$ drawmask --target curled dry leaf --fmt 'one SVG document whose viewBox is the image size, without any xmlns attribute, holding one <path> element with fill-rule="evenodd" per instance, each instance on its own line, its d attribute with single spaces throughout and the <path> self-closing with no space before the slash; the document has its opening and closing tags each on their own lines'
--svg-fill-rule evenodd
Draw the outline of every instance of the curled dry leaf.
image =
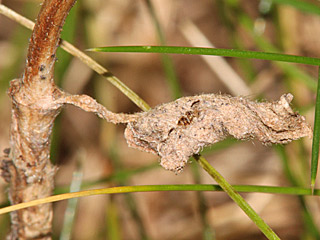
<svg viewBox="0 0 320 240">
<path fill-rule="evenodd" d="M 107 110 L 93 99 L 87 96 L 81 95 L 68 96 L 66 102 L 77 106 L 87 111 L 94 112 L 99 116 L 114 123 L 127 123 L 127 127 L 125 131 L 125 137 L 129 146 L 147 152 L 157 154 L 160 158 L 160 163 L 165 169 L 173 171 L 177 173 L 181 172 L 191 156 L 200 152 L 203 147 L 211 145 L 224 139 L 228 136 L 243 140 L 255 138 L 264 144 L 284 144 L 305 136 L 312 137 L 312 131 L 310 127 L 306 122 L 304 117 L 294 112 L 289 105 L 293 98 L 292 94 L 288 93 L 281 96 L 280 100 L 273 102 L 260 102 L 252 101 L 244 97 L 232 97 L 228 95 L 212 94 L 207 94 L 189 97 L 184 97 L 172 102 L 160 105 L 147 112 L 136 113 L 132 115 L 124 114 L 116 114 Z"/>
</svg>

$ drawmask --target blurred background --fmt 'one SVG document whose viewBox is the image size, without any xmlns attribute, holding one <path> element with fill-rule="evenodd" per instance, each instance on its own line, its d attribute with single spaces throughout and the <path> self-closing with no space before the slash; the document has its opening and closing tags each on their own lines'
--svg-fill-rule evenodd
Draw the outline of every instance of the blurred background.
<svg viewBox="0 0 320 240">
<path fill-rule="evenodd" d="M 318 1 L 226 0 L 79 0 L 71 11 L 61 36 L 82 50 L 94 47 L 122 45 L 159 45 L 212 47 L 286 53 L 314 57 L 320 56 L 320 5 Z M 205 93 L 224 93 L 234 95 L 248 95 L 253 99 L 277 100 L 284 93 L 291 92 L 294 96 L 293 107 L 307 118 L 308 123 L 313 124 L 317 68 L 303 65 L 257 60 L 179 55 L 170 55 L 131 53 L 87 53 L 103 65 L 153 107 L 180 97 Z M 228 196 L 221 192 L 154 192 L 122 195 L 88 197 L 79 199 L 77 206 L 70 204 L 69 209 L 76 211 L 72 223 L 64 222 L 67 201 L 54 203 L 54 238 L 59 239 L 60 233 L 68 239 L 68 226 L 73 224 L 72 239 L 228 239 L 265 239 L 257 228 Z M 86 189 L 126 185 L 214 183 L 207 173 L 192 161 L 179 176 L 163 169 L 159 166 L 157 157 L 128 147 L 123 136 L 124 126 L 107 123 L 90 114 L 73 107 L 66 107 L 56 120 L 52 142 L 52 160 L 59 168 L 56 178 L 56 194 L 69 191 L 71 182 Z M 283 146 L 266 147 L 255 141 L 240 142 L 229 139 L 204 150 L 203 155 L 231 184 L 282 186 L 309 186 L 311 140 L 306 138 Z M 320 239 L 320 198 L 308 198 L 271 194 L 252 193 L 242 194 L 249 203 L 282 239 Z M 88 94 L 114 112 L 134 113 L 141 110 L 116 88 L 77 59 L 58 49 L 55 82 L 68 93 Z M 28 42 L 31 32 L 0 14 L 0 150 L 9 147 L 10 101 L 6 93 L 10 80 L 21 76 L 24 66 Z M 32 20 L 36 19 L 42 1 L 30 0 L 2 0 L 3 4 Z M 9 227 L 9 215 L 0 216 L 0 239 L 4 239 Z M 6 183 L 0 179 L 0 205 L 7 206 Z"/>
</svg>

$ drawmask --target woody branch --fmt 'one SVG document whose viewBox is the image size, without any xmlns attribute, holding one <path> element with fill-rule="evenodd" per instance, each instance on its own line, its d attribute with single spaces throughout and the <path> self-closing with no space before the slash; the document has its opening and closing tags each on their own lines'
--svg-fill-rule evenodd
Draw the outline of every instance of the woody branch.
<svg viewBox="0 0 320 240">
<path fill-rule="evenodd" d="M 54 185 L 54 176 L 57 169 L 50 163 L 50 140 L 54 121 L 64 104 L 71 104 L 89 112 L 94 112 L 100 117 L 113 123 L 123 123 L 132 121 L 137 117 L 124 114 L 116 114 L 109 111 L 90 97 L 85 95 L 71 95 L 59 89 L 54 82 L 54 64 L 56 59 L 55 54 L 60 41 L 60 33 L 66 17 L 76 0 L 45 0 L 38 16 L 37 21 L 33 30 L 29 46 L 25 69 L 22 78 L 11 80 L 8 93 L 12 100 L 11 142 L 11 159 L 1 161 L 2 176 L 10 183 L 9 198 L 12 205 L 50 196 Z M 12 227 L 7 239 L 51 239 L 52 209 L 51 204 L 46 204 L 11 213 Z"/>
<path fill-rule="evenodd" d="M 11 204 L 15 204 L 45 197 L 51 195 L 54 183 L 53 179 L 57 169 L 50 162 L 50 139 L 53 123 L 63 104 L 55 102 L 64 94 L 55 86 L 54 81 L 53 72 L 55 60 L 55 55 L 59 42 L 59 38 L 62 26 L 68 13 L 75 1 L 76 0 L 46 0 L 43 4 L 37 19 L 30 41 L 25 69 L 22 78 L 11 81 L 8 93 L 12 100 L 11 145 L 11 155 L 12 161 L 6 161 L 2 163 L 3 174 L 10 184 L 9 197 Z M 46 204 L 14 212 L 11 215 L 12 227 L 8 239 L 51 239 L 52 209 L 51 204 Z"/>
</svg>

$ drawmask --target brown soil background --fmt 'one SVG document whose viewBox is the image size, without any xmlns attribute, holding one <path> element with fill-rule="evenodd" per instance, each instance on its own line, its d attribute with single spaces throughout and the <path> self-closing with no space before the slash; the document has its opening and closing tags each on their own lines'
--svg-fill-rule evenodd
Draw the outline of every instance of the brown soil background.
<svg viewBox="0 0 320 240">
<path fill-rule="evenodd" d="M 87 197 L 79 200 L 75 219 L 72 239 L 108 239 L 111 231 L 108 225 L 111 213 L 116 214 L 121 239 L 141 239 L 140 228 L 151 239 L 201 239 L 204 229 L 203 216 L 217 239 L 265 239 L 257 228 L 225 193 L 211 192 L 202 193 L 204 201 L 202 205 L 196 192 L 154 192 L 131 194 L 138 217 L 133 215 L 125 195 Z M 239 15 L 243 14 L 256 23 L 256 27 L 266 25 L 262 36 L 283 52 L 306 56 L 320 56 L 320 16 L 303 13 L 289 6 L 274 5 L 270 13 L 262 14 L 259 10 L 259 1 L 239 1 L 237 9 L 231 9 L 224 1 L 154 0 L 153 4 L 169 45 L 182 46 L 191 46 L 181 30 L 185 21 L 192 21 L 214 46 L 221 48 L 240 48 L 248 50 L 261 50 L 241 23 Z M 102 180 L 120 171 L 134 169 L 156 164 L 158 160 L 156 156 L 128 148 L 123 135 L 124 126 L 104 122 L 92 114 L 81 111 L 73 107 L 67 107 L 57 119 L 54 139 L 52 159 L 60 167 L 56 178 L 57 190 L 70 184 L 73 172 L 78 168 L 82 171 L 84 183 Z M 145 1 L 121 0 L 79 0 L 75 9 L 77 16 L 76 25 L 69 30 L 75 31 L 74 44 L 81 49 L 111 45 L 159 45 L 157 34 Z M 262 146 L 259 142 L 237 142 L 227 148 L 205 154 L 208 161 L 232 184 L 291 186 L 286 178 L 279 155 L 272 147 Z M 159 54 L 121 53 L 88 53 L 102 64 L 152 106 L 173 100 L 173 96 L 167 82 Z M 227 61 L 252 91 L 251 98 L 260 97 L 277 100 L 285 92 L 294 93 L 294 107 L 301 109 L 309 123 L 313 124 L 313 106 L 316 95 L 287 74 L 274 62 L 258 60 L 242 60 L 228 57 Z M 0 149 L 9 147 L 10 101 L 5 92 L 11 79 L 21 76 L 29 37 L 31 32 L 0 15 Z M 59 54 L 56 66 L 59 85 L 66 91 L 73 93 L 87 93 L 112 111 L 129 113 L 140 111 L 126 96 L 75 58 L 71 58 L 69 64 Z M 303 221 L 301 206 L 297 197 L 271 194 L 243 194 L 243 196 L 282 239 L 299 239 L 308 234 Z M 205 93 L 230 93 L 230 91 L 212 71 L 200 56 L 171 55 L 183 96 Z M 90 187 L 94 188 L 127 185 L 166 184 L 190 184 L 196 182 L 193 171 L 195 167 L 193 162 L 179 175 L 166 171 L 159 166 L 133 175 L 126 179 L 101 182 Z M 290 159 L 289 163 L 295 175 L 307 187 L 309 183 L 309 170 L 311 140 L 304 139 L 287 145 L 285 149 Z M 40 8 L 39 1 L 6 0 L 1 3 L 31 19 L 35 19 Z M 57 236 L 61 230 L 66 202 L 54 203 L 54 232 Z M 308 208 L 320 230 L 319 199 L 307 198 Z M 10 222 L 8 216 L 0 216 L 0 239 L 4 238 Z M 0 179 L 0 202 L 3 206 L 7 203 L 5 182 Z M 200 183 L 210 184 L 214 183 L 206 172 L 199 168 Z M 316 68 L 298 65 L 296 67 L 316 78 Z M 190 33 L 189 38 L 197 37 Z"/>
</svg>

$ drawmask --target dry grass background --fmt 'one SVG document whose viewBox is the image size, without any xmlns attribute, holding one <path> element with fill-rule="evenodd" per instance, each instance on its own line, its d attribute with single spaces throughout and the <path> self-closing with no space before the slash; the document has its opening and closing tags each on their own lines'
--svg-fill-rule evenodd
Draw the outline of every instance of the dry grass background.
<svg viewBox="0 0 320 240">
<path fill-rule="evenodd" d="M 206 208 L 201 215 L 198 194 L 194 192 L 131 193 L 139 218 L 133 215 L 125 195 L 88 197 L 79 200 L 72 239 L 105 239 L 111 231 L 107 224 L 111 212 L 116 214 L 122 239 L 140 239 L 141 227 L 149 239 L 201 239 L 204 227 L 201 217 L 205 216 L 217 239 L 265 239 L 255 226 L 241 210 L 223 193 L 207 192 L 203 194 Z M 123 135 L 124 126 L 117 126 L 101 121 L 96 116 L 68 106 L 57 120 L 54 140 L 53 159 L 60 169 L 56 177 L 57 189 L 70 184 L 73 170 L 80 168 L 83 173 L 83 182 L 89 182 L 103 179 L 122 170 L 133 169 L 155 164 L 158 157 L 128 148 Z M 144 0 L 79 0 L 75 8 L 77 15 L 74 44 L 81 49 L 111 45 L 158 45 L 157 34 Z M 182 33 L 183 24 L 191 20 L 214 46 L 221 48 L 234 48 L 236 42 L 241 44 L 242 48 L 250 50 L 259 50 L 256 44 L 241 25 L 233 11 L 227 8 L 227 1 L 153 0 L 153 4 L 169 45 L 191 46 Z M 266 24 L 263 35 L 284 52 L 307 56 L 320 56 L 320 18 L 315 15 L 304 14 L 291 7 L 282 5 L 276 7 L 268 14 L 264 15 L 259 12 L 259 1 L 244 1 L 239 1 L 241 13 L 247 15 L 259 26 Z M 212 152 L 205 156 L 231 184 L 249 184 L 286 186 L 290 185 L 284 174 L 279 156 L 273 149 L 254 142 L 240 142 L 225 149 Z M 163 70 L 160 55 L 155 54 L 103 53 L 89 53 L 152 106 L 172 100 L 172 95 Z M 291 80 L 277 65 L 269 61 L 226 59 L 229 64 L 251 89 L 252 97 L 262 96 L 268 99 L 278 99 L 284 92 L 291 91 L 295 96 L 294 105 L 303 108 L 313 103 L 315 95 L 302 84 Z M 9 147 L 10 101 L 5 93 L 10 79 L 21 75 L 24 64 L 27 45 L 30 32 L 0 15 L 0 149 Z M 78 60 L 71 57 L 70 63 L 65 62 L 64 57 L 58 57 L 57 64 L 60 86 L 71 93 L 86 93 L 94 97 L 113 112 L 135 112 L 140 110 L 120 92 Z M 255 193 L 243 195 L 250 204 L 283 239 L 301 239 L 304 232 L 304 226 L 301 208 L 298 197 Z M 172 55 L 183 96 L 202 93 L 231 93 L 200 56 Z M 95 184 L 93 188 L 121 185 L 164 184 L 182 184 L 195 183 L 191 163 L 182 174 L 177 175 L 157 167 L 134 175 L 129 178 Z M 290 157 L 290 162 L 297 175 L 307 184 L 309 177 L 307 169 L 310 157 L 311 140 L 290 143 L 286 150 Z M 2 3 L 29 18 L 34 20 L 40 8 L 40 1 L 16 0 L 4 0 Z M 54 232 L 58 234 L 61 230 L 66 202 L 55 203 Z M 4 238 L 9 222 L 8 216 L 0 216 L 0 238 Z M 0 203 L 6 204 L 6 184 L 0 179 Z M 319 212 L 319 200 L 309 199 L 311 213 Z M 212 183 L 211 178 L 200 168 L 201 183 Z M 316 67 L 296 66 L 304 70 L 316 78 Z M 313 108 L 306 108 L 303 113 L 312 125 Z M 315 221 L 320 229 L 320 214 L 314 214 Z M 190 38 L 197 37 L 191 33 Z M 301 149 L 306 150 L 302 156 Z"/>
</svg>

